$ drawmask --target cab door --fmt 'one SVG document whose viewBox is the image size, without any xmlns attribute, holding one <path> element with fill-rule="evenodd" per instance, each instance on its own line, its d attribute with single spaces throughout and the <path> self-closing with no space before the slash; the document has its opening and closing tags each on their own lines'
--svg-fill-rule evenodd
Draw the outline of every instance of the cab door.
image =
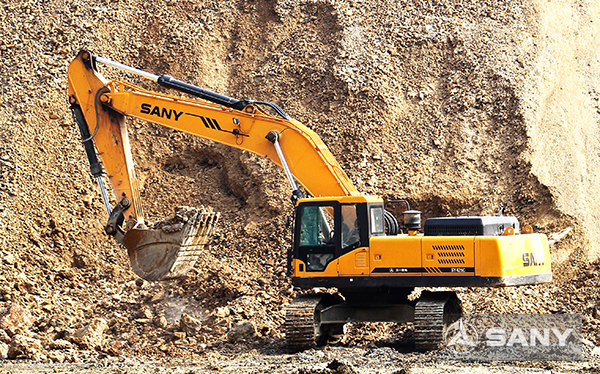
<svg viewBox="0 0 600 374">
<path fill-rule="evenodd" d="M 368 226 L 366 214 L 366 204 L 362 203 L 356 203 L 352 204 L 340 204 L 340 255 L 338 261 L 338 272 L 340 276 L 369 276 L 369 270 Z"/>
<path fill-rule="evenodd" d="M 340 221 L 339 202 L 319 202 L 317 203 L 303 203 L 298 206 L 294 240 L 294 259 L 297 259 L 299 264 L 296 268 L 298 272 L 297 276 L 307 276 L 312 275 L 307 273 L 320 273 L 319 276 L 337 276 L 337 259 L 339 255 L 340 239 L 340 226 L 335 224 Z"/>
</svg>

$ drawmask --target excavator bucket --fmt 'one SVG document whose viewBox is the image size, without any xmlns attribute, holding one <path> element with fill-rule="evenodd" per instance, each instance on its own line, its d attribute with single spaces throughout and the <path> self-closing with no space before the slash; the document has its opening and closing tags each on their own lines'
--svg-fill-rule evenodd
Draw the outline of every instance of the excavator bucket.
<svg viewBox="0 0 600 374">
<path fill-rule="evenodd" d="M 135 273 L 140 277 L 149 281 L 157 281 L 182 277 L 194 266 L 209 238 L 219 217 L 219 213 L 208 210 L 200 210 L 193 213 L 190 217 L 186 217 L 185 222 L 179 222 L 157 226 L 153 229 L 141 228 L 134 228 L 127 231 L 123 239 L 123 243 L 128 250 L 131 266 Z"/>
</svg>

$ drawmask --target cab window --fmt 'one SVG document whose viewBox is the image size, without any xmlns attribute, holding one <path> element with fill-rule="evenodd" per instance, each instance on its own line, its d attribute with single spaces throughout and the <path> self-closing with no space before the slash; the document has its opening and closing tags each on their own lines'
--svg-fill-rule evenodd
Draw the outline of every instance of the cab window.
<svg viewBox="0 0 600 374">
<path fill-rule="evenodd" d="M 333 212 L 333 207 L 305 206 L 302 210 L 301 214 L 300 231 L 299 246 L 324 246 L 333 245 L 334 222 L 332 216 L 327 211 Z"/>
<path fill-rule="evenodd" d="M 341 205 L 341 212 L 342 223 L 341 232 L 341 241 L 343 250 L 347 250 L 357 248 L 360 246 L 360 225 L 355 204 L 351 204 L 347 205 Z"/>
<path fill-rule="evenodd" d="M 324 271 L 327 266 L 335 257 L 334 218 L 333 220 L 334 206 L 305 206 L 301 209 L 299 239 L 299 248 L 304 248 L 306 255 L 306 263 L 307 271 Z"/>
<path fill-rule="evenodd" d="M 370 208 L 370 226 L 371 234 L 382 234 L 385 232 L 383 206 L 374 206 Z"/>
</svg>

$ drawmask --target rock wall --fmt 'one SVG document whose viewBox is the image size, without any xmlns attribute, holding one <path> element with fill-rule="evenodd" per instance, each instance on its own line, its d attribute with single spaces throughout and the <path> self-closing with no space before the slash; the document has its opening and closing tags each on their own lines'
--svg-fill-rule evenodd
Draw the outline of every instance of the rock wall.
<svg viewBox="0 0 600 374">
<path fill-rule="evenodd" d="M 600 165 L 599 113 L 600 53 L 597 47 L 597 37 L 600 33 L 600 24 L 598 20 L 600 5 L 595 2 L 578 1 L 572 2 L 541 2 L 534 2 L 538 15 L 535 32 L 532 32 L 532 52 L 534 57 L 526 75 L 526 85 L 519 90 L 523 101 L 523 115 L 529 138 L 529 148 L 526 156 L 532 164 L 532 172 L 551 191 L 554 202 L 560 211 L 577 219 L 580 224 L 589 243 L 585 246 L 590 258 L 596 258 L 600 247 L 600 230 L 598 196 L 599 181 L 595 171 Z"/>
</svg>

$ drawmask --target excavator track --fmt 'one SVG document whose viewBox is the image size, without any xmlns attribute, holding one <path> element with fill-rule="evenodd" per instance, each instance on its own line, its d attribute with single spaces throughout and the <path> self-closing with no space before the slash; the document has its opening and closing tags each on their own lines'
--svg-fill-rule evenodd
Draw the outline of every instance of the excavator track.
<svg viewBox="0 0 600 374">
<path fill-rule="evenodd" d="M 414 327 L 415 349 L 422 351 L 437 349 L 444 338 L 446 328 L 462 314 L 462 309 L 460 301 L 454 292 L 428 292 L 424 291 L 421 297 L 415 306 L 414 319 Z"/>
<path fill-rule="evenodd" d="M 321 328 L 320 323 L 320 319 L 318 315 L 319 307 L 319 303 L 323 300 L 323 295 L 299 295 L 289 305 L 286 310 L 285 330 L 286 336 L 286 342 L 289 349 L 293 351 L 298 351 L 313 348 L 319 344 L 321 339 L 320 332 Z"/>
</svg>

